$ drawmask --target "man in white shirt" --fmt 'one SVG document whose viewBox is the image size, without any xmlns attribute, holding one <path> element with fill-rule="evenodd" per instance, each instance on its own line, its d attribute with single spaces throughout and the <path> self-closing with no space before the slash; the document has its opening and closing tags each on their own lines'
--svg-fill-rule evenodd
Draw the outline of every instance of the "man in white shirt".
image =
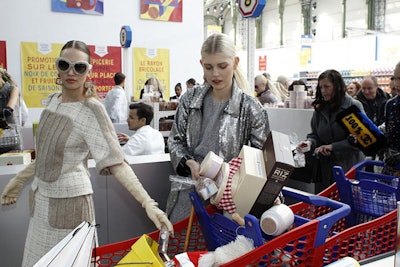
<svg viewBox="0 0 400 267">
<path fill-rule="evenodd" d="M 122 73 L 118 72 L 114 76 L 115 87 L 113 87 L 107 94 L 105 98 L 104 103 L 106 110 L 110 118 L 113 123 L 120 123 L 125 122 L 127 118 L 128 108 L 128 104 L 125 93 L 124 89 L 124 85 L 126 76 Z"/>
<path fill-rule="evenodd" d="M 127 143 L 121 147 L 126 156 L 127 155 L 133 156 L 138 155 L 144 155 L 165 154 L 165 144 L 164 139 L 161 133 L 157 130 L 151 127 L 150 124 L 153 118 L 154 114 L 152 107 L 144 103 L 140 102 L 141 103 L 134 103 L 130 104 L 129 109 L 129 115 L 127 121 L 129 129 L 136 132 L 130 137 L 123 133 L 117 133 L 120 143 Z"/>
</svg>

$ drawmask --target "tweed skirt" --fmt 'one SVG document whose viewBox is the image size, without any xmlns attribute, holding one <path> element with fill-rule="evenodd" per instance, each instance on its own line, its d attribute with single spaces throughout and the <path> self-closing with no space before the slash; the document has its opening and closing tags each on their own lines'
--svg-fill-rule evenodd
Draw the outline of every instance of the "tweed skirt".
<svg viewBox="0 0 400 267">
<path fill-rule="evenodd" d="M 31 204 L 31 216 L 25 246 L 22 266 L 32 267 L 38 261 L 51 249 L 73 230 L 77 226 L 83 221 L 93 222 L 95 215 L 92 195 L 88 195 L 64 199 L 57 199 L 45 197 L 36 190 L 32 197 L 33 201 Z"/>
</svg>

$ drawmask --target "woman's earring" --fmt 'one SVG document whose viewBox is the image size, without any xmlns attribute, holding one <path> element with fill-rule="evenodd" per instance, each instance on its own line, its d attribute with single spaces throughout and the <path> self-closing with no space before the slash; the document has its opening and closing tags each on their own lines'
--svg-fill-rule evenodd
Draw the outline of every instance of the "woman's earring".
<svg viewBox="0 0 400 267">
<path fill-rule="evenodd" d="M 92 95 L 92 89 L 94 86 L 93 82 L 90 80 L 86 80 L 84 84 L 84 88 L 87 89 L 86 94 L 87 95 L 89 96 Z"/>
<path fill-rule="evenodd" d="M 62 85 L 62 81 L 60 77 L 60 75 L 58 75 L 58 77 L 56 79 L 55 83 L 58 85 Z"/>
</svg>

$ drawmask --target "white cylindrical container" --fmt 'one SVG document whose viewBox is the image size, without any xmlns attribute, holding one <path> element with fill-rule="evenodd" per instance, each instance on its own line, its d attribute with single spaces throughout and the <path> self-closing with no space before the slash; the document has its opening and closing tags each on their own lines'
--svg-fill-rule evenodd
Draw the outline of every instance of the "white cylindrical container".
<svg viewBox="0 0 400 267">
<path fill-rule="evenodd" d="M 214 179 L 218 173 L 224 161 L 223 158 L 210 151 L 206 156 L 202 162 L 200 166 L 200 175 L 209 178 Z"/>
<path fill-rule="evenodd" d="M 275 205 L 263 213 L 260 220 L 260 226 L 263 232 L 268 235 L 275 236 L 282 234 L 285 231 L 293 224 L 294 220 L 294 215 L 292 210 L 287 205 L 283 204 L 278 204 L 280 205 Z"/>
<path fill-rule="evenodd" d="M 340 259 L 325 266 L 326 267 L 360 267 L 360 264 L 353 258 L 349 257 L 345 257 Z"/>
<path fill-rule="evenodd" d="M 289 108 L 296 108 L 296 92 L 294 91 L 289 91 Z"/>
<path fill-rule="evenodd" d="M 295 92 L 300 92 L 305 91 L 305 89 L 304 85 L 294 85 L 293 88 Z"/>
</svg>

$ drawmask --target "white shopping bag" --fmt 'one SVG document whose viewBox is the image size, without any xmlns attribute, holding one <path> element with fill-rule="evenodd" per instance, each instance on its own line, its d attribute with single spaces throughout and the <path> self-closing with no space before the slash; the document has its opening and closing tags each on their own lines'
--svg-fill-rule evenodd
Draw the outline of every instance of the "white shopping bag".
<svg viewBox="0 0 400 267">
<path fill-rule="evenodd" d="M 91 259 L 93 246 L 95 245 L 95 225 L 87 222 L 83 222 L 78 226 L 69 234 L 55 246 L 36 263 L 33 267 L 41 267 L 45 266 L 50 267 L 56 267 L 62 266 L 69 267 L 73 267 L 90 266 Z"/>
</svg>

